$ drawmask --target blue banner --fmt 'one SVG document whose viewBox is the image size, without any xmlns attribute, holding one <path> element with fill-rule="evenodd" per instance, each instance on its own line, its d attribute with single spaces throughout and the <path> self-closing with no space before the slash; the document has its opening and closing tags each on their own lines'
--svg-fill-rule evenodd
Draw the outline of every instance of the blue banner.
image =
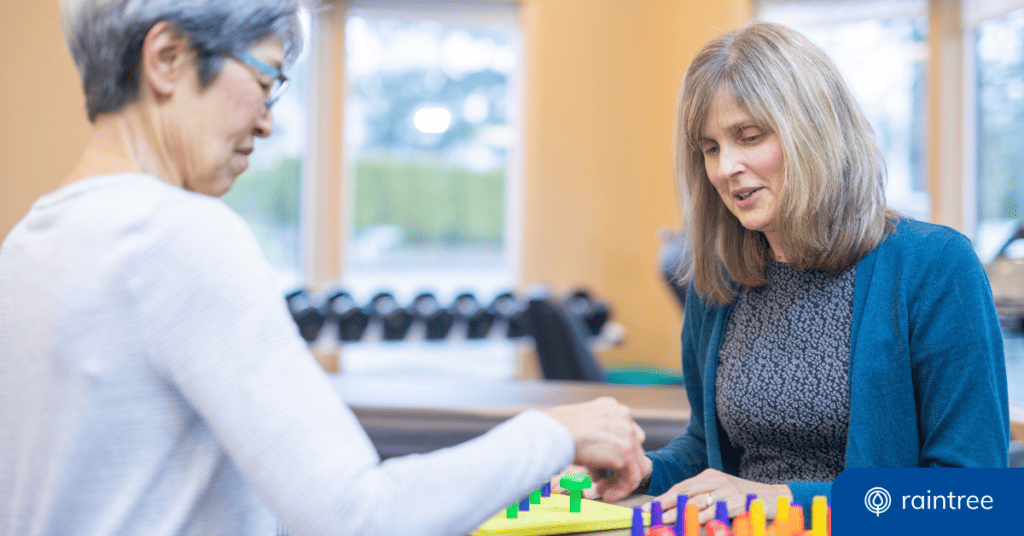
<svg viewBox="0 0 1024 536">
<path fill-rule="evenodd" d="M 846 469 L 833 481 L 832 496 L 832 536 L 897 535 L 929 535 L 962 534 L 1024 535 L 1024 469 L 869 469 Z"/>
</svg>

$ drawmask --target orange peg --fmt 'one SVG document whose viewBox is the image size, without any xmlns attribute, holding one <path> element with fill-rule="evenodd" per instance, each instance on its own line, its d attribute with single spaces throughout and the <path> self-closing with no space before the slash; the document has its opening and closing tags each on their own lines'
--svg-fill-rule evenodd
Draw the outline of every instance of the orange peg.
<svg viewBox="0 0 1024 536">
<path fill-rule="evenodd" d="M 701 530 L 699 520 L 699 508 L 694 502 L 690 501 L 686 505 L 684 522 L 685 536 L 700 536 Z"/>
<path fill-rule="evenodd" d="M 733 530 L 734 536 L 751 536 L 749 513 L 743 513 L 734 518 L 733 523 Z"/>
<path fill-rule="evenodd" d="M 789 517 L 789 527 L 787 536 L 800 536 L 805 532 L 804 527 L 804 519 L 802 506 L 798 504 L 798 505 L 791 506 Z"/>
</svg>

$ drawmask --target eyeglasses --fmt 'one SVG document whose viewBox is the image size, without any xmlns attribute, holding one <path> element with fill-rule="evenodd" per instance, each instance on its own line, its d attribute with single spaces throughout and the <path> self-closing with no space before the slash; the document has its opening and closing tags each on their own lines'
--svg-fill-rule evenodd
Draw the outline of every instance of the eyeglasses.
<svg viewBox="0 0 1024 536">
<path fill-rule="evenodd" d="M 277 101 L 287 88 L 289 81 L 280 69 L 275 68 L 260 60 L 246 52 L 241 52 L 233 56 L 238 60 L 273 78 L 273 82 L 269 94 L 270 96 L 263 102 L 268 110 Z"/>
</svg>

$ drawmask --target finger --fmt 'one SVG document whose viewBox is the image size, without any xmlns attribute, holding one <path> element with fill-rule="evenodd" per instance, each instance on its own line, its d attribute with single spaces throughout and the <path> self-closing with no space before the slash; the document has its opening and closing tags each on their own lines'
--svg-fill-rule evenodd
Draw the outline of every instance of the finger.
<svg viewBox="0 0 1024 536">
<path fill-rule="evenodd" d="M 610 502 L 615 502 L 626 498 L 633 494 L 645 476 L 643 463 L 646 458 L 646 453 L 640 448 L 635 448 L 629 457 L 627 465 L 621 470 L 612 472 L 600 482 L 599 486 L 604 497 Z"/>
<path fill-rule="evenodd" d="M 637 443 L 642 445 L 646 438 L 646 435 L 643 429 L 638 424 L 634 422 L 633 424 L 634 432 L 634 437 Z"/>
</svg>

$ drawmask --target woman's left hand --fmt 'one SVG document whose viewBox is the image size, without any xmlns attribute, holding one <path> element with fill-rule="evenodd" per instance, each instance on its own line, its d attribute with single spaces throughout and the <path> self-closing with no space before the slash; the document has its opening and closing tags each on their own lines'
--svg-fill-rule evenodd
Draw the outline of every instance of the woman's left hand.
<svg viewBox="0 0 1024 536">
<path fill-rule="evenodd" d="M 677 515 L 683 515 L 676 510 L 677 495 L 688 495 L 688 500 L 698 505 L 700 510 L 699 521 L 702 525 L 715 518 L 717 501 L 726 501 L 730 518 L 737 516 L 745 511 L 747 494 L 754 494 L 764 502 L 766 519 L 774 519 L 778 497 L 783 496 L 788 497 L 792 502 L 792 492 L 786 484 L 771 485 L 746 480 L 712 469 L 707 469 L 696 476 L 676 484 L 663 494 L 653 499 L 661 502 L 664 514 L 663 521 L 666 525 L 674 523 Z M 648 504 L 644 509 L 650 509 Z"/>
</svg>

